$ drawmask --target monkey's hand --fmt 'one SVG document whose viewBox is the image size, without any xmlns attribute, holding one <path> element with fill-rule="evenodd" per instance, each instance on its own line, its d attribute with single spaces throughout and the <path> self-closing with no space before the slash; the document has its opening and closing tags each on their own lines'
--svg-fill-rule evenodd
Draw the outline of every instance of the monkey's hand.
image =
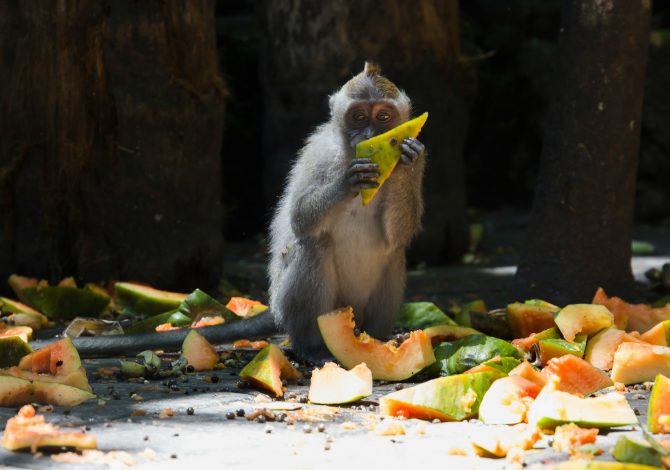
<svg viewBox="0 0 670 470">
<path fill-rule="evenodd" d="M 357 195 L 363 189 L 377 188 L 379 184 L 376 179 L 380 177 L 379 169 L 379 165 L 375 163 L 370 159 L 366 158 L 353 158 L 346 169 L 344 177 L 344 185 L 352 195 Z"/>
<path fill-rule="evenodd" d="M 420 158 L 422 157 L 425 151 L 425 147 L 420 141 L 415 138 L 410 137 L 403 140 L 400 146 L 401 150 L 401 162 L 406 165 L 411 165 Z"/>
</svg>

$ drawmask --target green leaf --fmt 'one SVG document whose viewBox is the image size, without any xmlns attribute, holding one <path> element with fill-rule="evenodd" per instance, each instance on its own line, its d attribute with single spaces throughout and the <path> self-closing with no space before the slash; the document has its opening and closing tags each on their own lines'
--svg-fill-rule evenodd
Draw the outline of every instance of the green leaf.
<svg viewBox="0 0 670 470">
<path fill-rule="evenodd" d="M 444 324 L 451 325 L 456 325 L 456 323 L 444 313 L 441 309 L 431 302 L 411 302 L 403 304 L 397 323 L 399 327 L 411 330 L 423 329 L 432 326 Z"/>
<path fill-rule="evenodd" d="M 435 347 L 434 351 L 436 358 L 436 363 L 431 367 L 429 372 L 437 372 L 442 376 L 458 374 L 498 356 L 502 358 L 509 358 L 521 359 L 522 355 L 520 351 L 508 342 L 500 339 L 480 334 L 471 335 L 450 343 L 442 343 Z"/>
</svg>

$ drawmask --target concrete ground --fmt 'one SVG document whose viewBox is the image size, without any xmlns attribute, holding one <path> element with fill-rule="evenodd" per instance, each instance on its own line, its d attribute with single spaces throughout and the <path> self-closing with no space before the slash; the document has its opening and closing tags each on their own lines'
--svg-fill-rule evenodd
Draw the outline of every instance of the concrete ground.
<svg viewBox="0 0 670 470">
<path fill-rule="evenodd" d="M 12 453 L 0 448 L 0 468 L 193 468 L 209 466 L 240 469 L 275 468 L 307 469 L 348 468 L 411 468 L 419 464 L 434 464 L 455 469 L 495 469 L 514 468 L 506 460 L 452 455 L 460 449 L 468 449 L 469 437 L 487 432 L 487 427 L 476 421 L 461 423 L 433 423 L 416 420 L 399 421 L 405 431 L 405 435 L 381 436 L 375 431 L 381 420 L 378 410 L 378 397 L 408 384 L 375 383 L 374 394 L 363 402 L 346 407 L 328 407 L 304 403 L 309 381 L 289 384 L 283 400 L 274 400 L 256 390 L 238 387 L 238 371 L 253 355 L 254 351 L 233 351 L 231 345 L 219 345 L 227 359 L 225 369 L 188 375 L 174 380 L 138 380 L 131 382 L 99 374 L 118 365 L 118 358 L 84 361 L 97 398 L 72 409 L 61 407 L 45 413 L 48 421 L 68 428 L 81 429 L 96 436 L 100 453 L 86 453 L 82 455 Z M 519 227 L 512 217 L 490 222 L 491 237 L 483 243 L 486 251 L 495 254 L 485 264 L 412 269 L 408 277 L 408 298 L 432 300 L 442 305 L 475 297 L 485 297 L 492 309 L 514 299 L 502 298 L 514 272 L 515 254 L 520 242 Z M 670 232 L 640 229 L 637 236 L 655 242 L 655 256 L 636 258 L 633 263 L 637 277 L 642 281 L 646 270 L 670 261 Z M 233 258 L 225 266 L 233 278 L 246 280 L 251 285 L 264 285 L 263 261 L 249 257 Z M 548 463 L 564 460 L 568 457 L 548 449 L 551 440 L 548 436 L 526 455 L 526 464 L 532 469 Z M 625 433 L 640 434 L 639 427 L 631 427 L 600 434 L 597 443 L 606 452 L 599 458 L 610 460 L 609 450 L 619 436 Z M 639 412 L 640 423 L 644 423 L 649 392 L 635 391 L 627 394 L 632 406 Z M 248 416 L 259 410 L 282 421 L 247 420 Z M 0 424 L 16 413 L 16 409 L 0 408 Z M 169 407 L 174 416 L 164 416 Z M 65 464 L 67 458 L 80 463 Z M 243 409 L 244 418 L 234 414 Z"/>
</svg>

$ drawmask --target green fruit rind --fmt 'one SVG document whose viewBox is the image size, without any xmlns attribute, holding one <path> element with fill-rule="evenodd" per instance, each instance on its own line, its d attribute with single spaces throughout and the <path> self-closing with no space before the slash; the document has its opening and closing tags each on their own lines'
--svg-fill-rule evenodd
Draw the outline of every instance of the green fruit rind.
<svg viewBox="0 0 670 470">
<path fill-rule="evenodd" d="M 188 296 L 188 294 L 159 290 L 151 287 L 129 282 L 117 282 L 115 285 L 115 290 L 119 303 L 124 310 L 133 315 L 154 315 L 177 309 Z"/>
<path fill-rule="evenodd" d="M 421 384 L 394 392 L 380 398 L 380 411 L 382 415 L 393 415 L 392 411 L 398 403 L 436 412 L 441 415 L 443 420 L 460 421 L 467 418 L 477 416 L 482 399 L 494 381 L 504 376 L 501 372 L 479 372 L 471 374 L 462 374 L 434 379 Z"/>
<path fill-rule="evenodd" d="M 88 317 L 98 317 L 110 303 L 110 297 L 85 289 L 70 287 L 48 286 L 46 287 L 30 287 L 23 289 L 23 293 L 29 305 L 44 313 L 49 318 L 53 318 L 72 319 L 79 316 Z"/>
<path fill-rule="evenodd" d="M 612 451 L 613 456 L 618 462 L 633 463 L 647 465 L 658 467 L 662 467 L 662 456 L 645 441 L 632 438 L 628 436 L 622 436 L 617 441 Z"/>
<path fill-rule="evenodd" d="M 586 335 L 580 335 L 576 337 L 574 342 L 567 341 L 562 339 L 549 338 L 539 340 L 539 347 L 543 363 L 547 363 L 549 359 L 562 356 L 566 354 L 570 354 L 582 358 L 586 348 L 587 339 Z"/>
<path fill-rule="evenodd" d="M 589 427 L 606 428 L 633 425 L 637 425 L 638 421 L 634 412 L 623 395 L 616 393 L 610 393 L 590 398 L 582 398 L 566 392 L 559 391 L 547 386 L 540 393 L 530 407 L 528 415 L 528 422 L 544 429 L 552 429 L 561 424 L 574 423 L 582 427 Z"/>
<path fill-rule="evenodd" d="M 614 324 L 614 316 L 605 306 L 592 304 L 571 304 L 560 310 L 556 315 L 554 320 L 564 338 L 569 341 L 574 341 L 575 337 L 580 334 L 587 335 L 589 338 L 601 330 L 609 327 Z"/>
<path fill-rule="evenodd" d="M 35 380 L 28 380 L 21 378 L 10 376 L 0 376 L 0 406 L 20 406 L 31 403 L 50 404 L 60 406 L 75 406 L 96 396 L 93 393 L 74 387 L 57 383 L 44 382 Z"/>
<path fill-rule="evenodd" d="M 0 338 L 0 368 L 6 368 L 18 365 L 21 358 L 30 353 L 33 352 L 32 348 L 21 338 L 17 336 Z"/>
</svg>

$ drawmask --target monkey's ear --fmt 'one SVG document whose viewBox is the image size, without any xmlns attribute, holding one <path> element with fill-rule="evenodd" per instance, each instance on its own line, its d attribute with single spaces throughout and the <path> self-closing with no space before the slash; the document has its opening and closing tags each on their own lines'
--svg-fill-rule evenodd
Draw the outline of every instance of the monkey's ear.
<svg viewBox="0 0 670 470">
<path fill-rule="evenodd" d="M 381 68 L 377 63 L 366 61 L 365 64 L 363 73 L 368 76 L 373 76 L 380 75 L 381 73 Z"/>
</svg>

